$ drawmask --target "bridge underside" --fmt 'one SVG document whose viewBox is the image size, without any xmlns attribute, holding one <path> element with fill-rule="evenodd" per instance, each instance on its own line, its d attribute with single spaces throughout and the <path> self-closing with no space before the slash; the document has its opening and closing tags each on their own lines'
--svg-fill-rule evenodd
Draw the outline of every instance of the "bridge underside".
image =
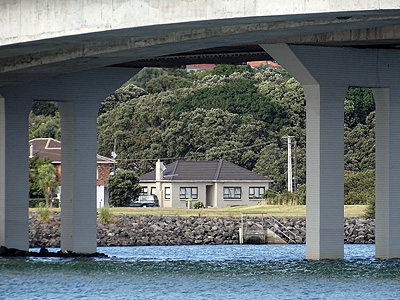
<svg viewBox="0 0 400 300">
<path fill-rule="evenodd" d="M 62 244 L 62 250 L 86 253 L 96 252 L 96 117 L 99 103 L 141 68 L 147 66 L 177 67 L 193 63 L 238 63 L 251 60 L 275 59 L 303 85 L 307 103 L 307 259 L 328 259 L 343 258 L 344 180 L 343 146 L 344 124 L 344 97 L 349 86 L 373 87 L 376 110 L 376 258 L 400 258 L 400 162 L 399 158 L 400 140 L 400 51 L 400 29 L 398 13 L 374 23 L 372 16 L 363 20 L 363 13 L 353 16 L 331 14 L 330 19 L 322 20 L 313 33 L 306 17 L 295 31 L 298 21 L 263 23 L 252 24 L 250 20 L 202 31 L 200 22 L 192 26 L 194 32 L 180 35 L 173 32 L 150 36 L 144 34 L 124 39 L 122 34 L 118 39 L 101 40 L 78 52 L 73 46 L 67 55 L 54 40 L 56 46 L 46 52 L 36 42 L 32 45 L 39 50 L 32 54 L 21 46 L 0 48 L 0 246 L 28 250 L 28 114 L 33 100 L 51 100 L 58 102 L 62 123 Z M 9 60 L 9 53 L 20 53 Z M 219 22 L 214 20 L 211 25 L 216 26 Z M 377 27 L 368 26 L 369 22 Z"/>
</svg>

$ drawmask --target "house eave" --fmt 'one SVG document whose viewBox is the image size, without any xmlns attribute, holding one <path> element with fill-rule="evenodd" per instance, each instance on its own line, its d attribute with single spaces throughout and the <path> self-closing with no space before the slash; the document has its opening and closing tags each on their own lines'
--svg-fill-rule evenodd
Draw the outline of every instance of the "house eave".
<svg viewBox="0 0 400 300">
<path fill-rule="evenodd" d="M 158 180 L 160 181 L 152 180 L 141 180 L 138 182 L 143 183 L 155 183 L 159 182 L 164 183 L 272 183 L 273 181 L 274 180 L 267 179 L 265 180 Z"/>
</svg>

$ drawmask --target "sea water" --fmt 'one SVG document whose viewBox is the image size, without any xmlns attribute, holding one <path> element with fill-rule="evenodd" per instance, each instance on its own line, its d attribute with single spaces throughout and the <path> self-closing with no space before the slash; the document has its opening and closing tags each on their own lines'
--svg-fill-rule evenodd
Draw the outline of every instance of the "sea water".
<svg viewBox="0 0 400 300">
<path fill-rule="evenodd" d="M 374 258 L 374 245 L 345 245 L 345 260 L 315 261 L 305 260 L 305 245 L 223 245 L 217 246 L 205 245 L 203 246 L 159 246 L 121 247 L 99 247 L 98 251 L 107 254 L 110 258 L 92 258 L 88 259 L 68 258 L 0 258 L 0 299 L 208 299 L 382 299 L 400 299 L 400 260 L 379 260 Z"/>
</svg>

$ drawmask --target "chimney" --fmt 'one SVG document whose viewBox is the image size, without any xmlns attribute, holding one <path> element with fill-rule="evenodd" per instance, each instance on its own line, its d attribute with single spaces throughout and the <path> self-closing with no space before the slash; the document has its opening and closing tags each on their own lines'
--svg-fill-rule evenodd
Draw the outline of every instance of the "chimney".
<svg viewBox="0 0 400 300">
<path fill-rule="evenodd" d="M 162 166 L 160 159 L 158 159 L 156 163 L 156 181 L 160 181 L 162 178 L 162 173 L 161 164 Z"/>
</svg>

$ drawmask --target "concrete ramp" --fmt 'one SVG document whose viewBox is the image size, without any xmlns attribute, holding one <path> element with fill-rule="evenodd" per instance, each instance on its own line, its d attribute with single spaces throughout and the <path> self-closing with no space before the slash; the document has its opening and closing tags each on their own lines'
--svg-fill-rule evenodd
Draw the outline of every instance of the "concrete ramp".
<svg viewBox="0 0 400 300">
<path fill-rule="evenodd" d="M 273 230 L 267 229 L 247 230 L 243 230 L 241 227 L 239 230 L 239 239 L 241 244 L 286 244 L 286 242 L 272 231 Z"/>
</svg>

